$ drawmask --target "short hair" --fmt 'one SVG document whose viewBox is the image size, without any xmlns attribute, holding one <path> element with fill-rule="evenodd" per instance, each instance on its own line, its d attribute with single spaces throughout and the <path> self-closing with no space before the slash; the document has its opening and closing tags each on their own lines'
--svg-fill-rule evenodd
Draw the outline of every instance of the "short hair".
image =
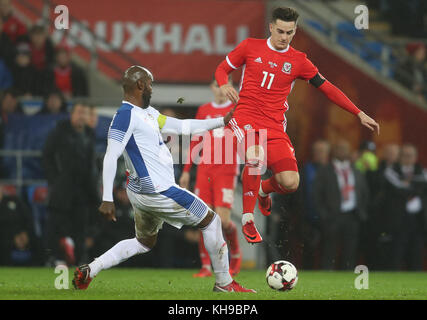
<svg viewBox="0 0 427 320">
<path fill-rule="evenodd" d="M 279 7 L 275 9 L 274 9 L 272 13 L 272 22 L 276 22 L 278 19 L 283 21 L 290 22 L 294 21 L 296 23 L 299 17 L 299 13 L 294 9 L 289 7 Z"/>
<path fill-rule="evenodd" d="M 76 101 L 72 106 L 70 112 L 71 113 L 73 113 L 75 110 L 77 106 L 81 106 L 85 108 L 90 108 L 88 103 L 87 103 L 83 101 Z"/>
</svg>

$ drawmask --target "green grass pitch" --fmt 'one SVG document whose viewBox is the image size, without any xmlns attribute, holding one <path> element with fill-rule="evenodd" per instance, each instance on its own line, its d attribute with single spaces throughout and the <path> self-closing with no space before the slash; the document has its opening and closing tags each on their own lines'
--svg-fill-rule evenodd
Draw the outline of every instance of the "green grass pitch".
<svg viewBox="0 0 427 320">
<path fill-rule="evenodd" d="M 359 290 L 355 289 L 354 284 L 357 274 L 350 272 L 299 271 L 298 285 L 290 292 L 277 292 L 268 287 L 265 280 L 265 272 L 261 270 L 243 270 L 235 279 L 243 285 L 257 290 L 257 294 L 232 293 L 227 294 L 211 292 L 215 281 L 213 277 L 201 279 L 191 277 L 196 270 L 178 269 L 131 269 L 119 268 L 103 271 L 94 279 L 86 291 L 73 290 L 71 281 L 74 269 L 70 269 L 69 276 L 69 289 L 59 290 L 55 288 L 55 279 L 60 274 L 55 274 L 53 268 L 0 268 L 0 299 L 23 300 L 46 300 L 58 299 L 62 300 L 121 299 L 160 300 L 224 300 L 228 299 L 237 300 L 293 300 L 300 299 L 323 300 L 362 299 L 366 300 L 397 299 L 427 299 L 427 273 L 383 272 L 369 272 L 369 289 Z"/>
</svg>

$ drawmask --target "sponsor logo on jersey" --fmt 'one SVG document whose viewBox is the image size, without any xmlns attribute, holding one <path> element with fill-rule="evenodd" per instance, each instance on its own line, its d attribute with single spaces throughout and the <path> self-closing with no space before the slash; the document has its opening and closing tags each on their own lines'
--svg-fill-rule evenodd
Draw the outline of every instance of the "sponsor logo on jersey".
<svg viewBox="0 0 427 320">
<path fill-rule="evenodd" d="M 244 127 L 244 130 L 248 131 L 248 130 L 252 129 L 252 126 L 250 124 L 246 124 Z"/>
<path fill-rule="evenodd" d="M 287 73 L 285 74 L 289 74 L 291 73 L 292 65 L 291 63 L 287 62 L 285 62 L 282 68 L 282 72 Z"/>
<path fill-rule="evenodd" d="M 262 63 L 262 61 L 261 57 L 259 57 L 254 60 L 254 61 L 258 63 Z"/>
</svg>

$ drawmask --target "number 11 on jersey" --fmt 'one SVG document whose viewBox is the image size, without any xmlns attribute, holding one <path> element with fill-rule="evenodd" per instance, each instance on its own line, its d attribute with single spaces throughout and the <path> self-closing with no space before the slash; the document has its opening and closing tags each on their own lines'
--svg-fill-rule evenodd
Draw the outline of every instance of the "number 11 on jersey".
<svg viewBox="0 0 427 320">
<path fill-rule="evenodd" d="M 275 76 L 275 74 L 266 72 L 267 71 L 263 71 L 264 76 L 261 84 L 261 87 L 265 87 L 264 86 L 269 75 L 270 77 L 270 78 L 269 82 L 267 86 L 267 89 L 270 89 L 274 78 Z"/>
</svg>

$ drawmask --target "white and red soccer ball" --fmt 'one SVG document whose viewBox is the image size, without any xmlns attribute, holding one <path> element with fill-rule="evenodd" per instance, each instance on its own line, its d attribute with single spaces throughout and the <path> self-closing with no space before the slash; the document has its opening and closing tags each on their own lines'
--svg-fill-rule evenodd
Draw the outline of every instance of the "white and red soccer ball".
<svg viewBox="0 0 427 320">
<path fill-rule="evenodd" d="M 290 290 L 296 286 L 298 279 L 298 274 L 297 270 L 293 264 L 287 261 L 280 260 L 271 264 L 267 270 L 266 275 L 266 280 L 269 287 L 275 290 L 282 291 L 286 291 Z"/>
</svg>

